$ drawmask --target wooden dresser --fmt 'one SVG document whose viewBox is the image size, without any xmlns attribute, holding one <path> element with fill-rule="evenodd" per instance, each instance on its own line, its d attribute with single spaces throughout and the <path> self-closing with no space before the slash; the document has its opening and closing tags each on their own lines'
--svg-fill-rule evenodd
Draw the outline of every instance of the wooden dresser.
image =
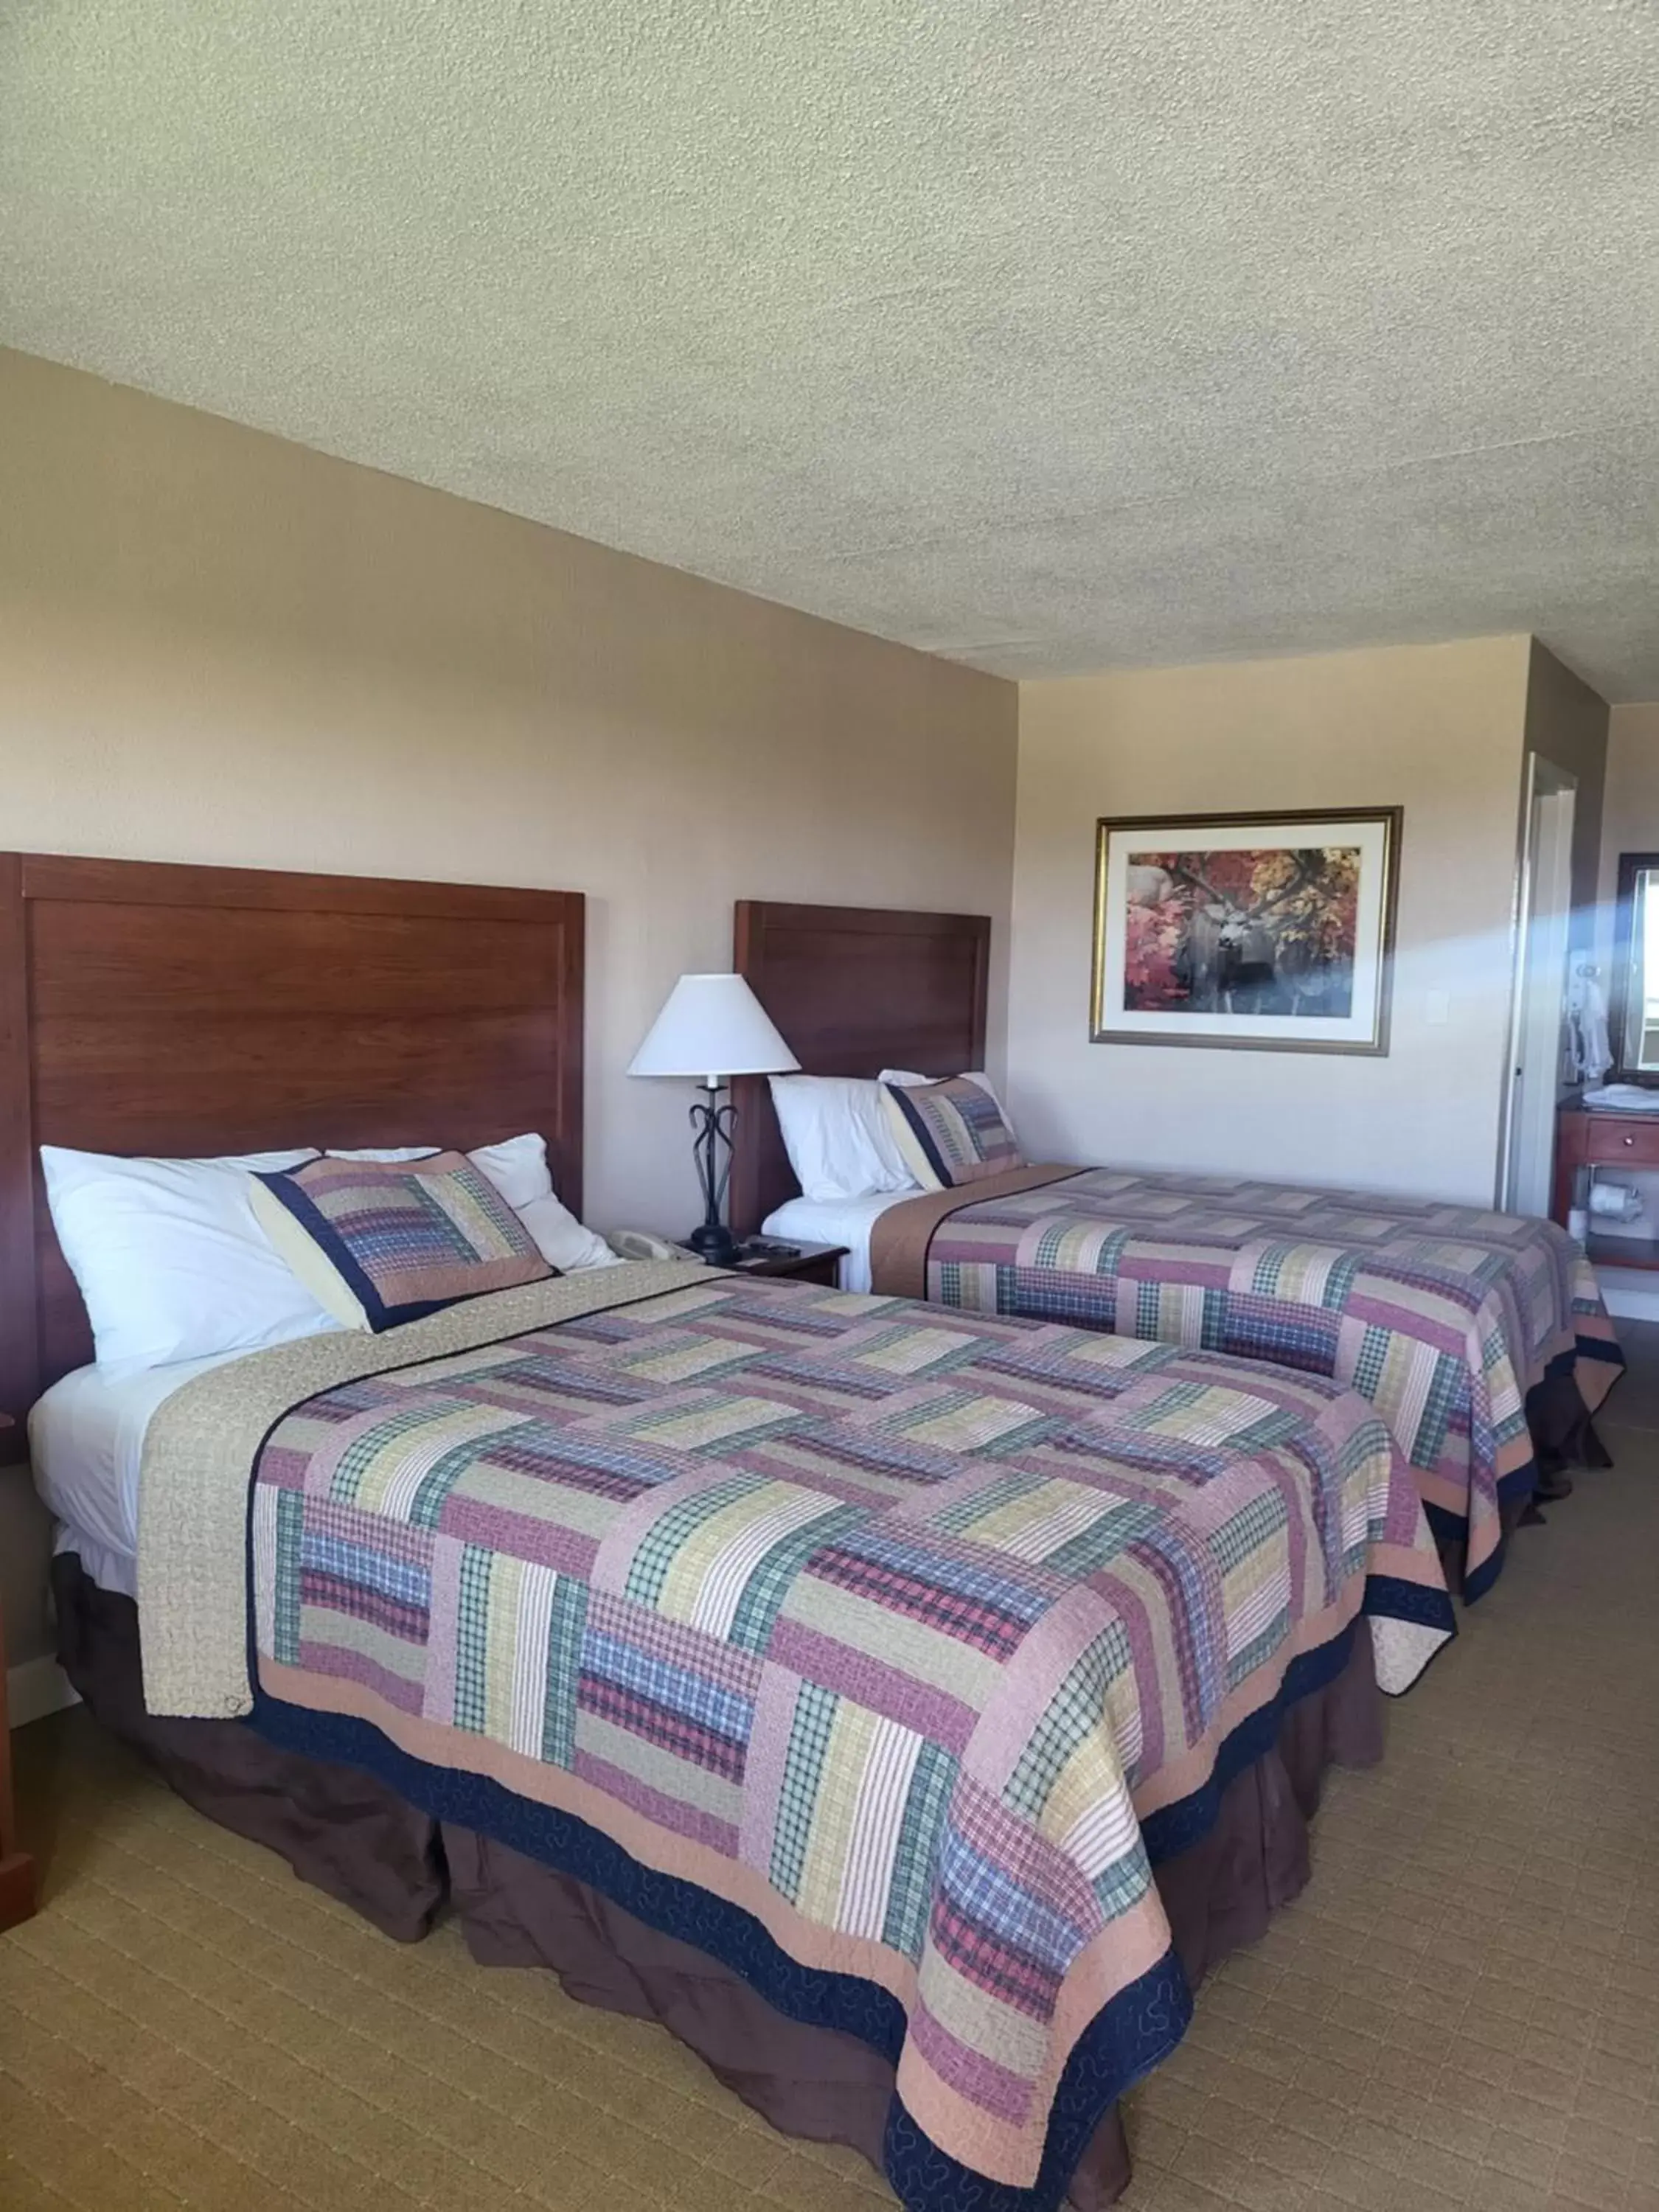
<svg viewBox="0 0 1659 2212">
<path fill-rule="evenodd" d="M 1590 1111 L 1576 1105 L 1563 1107 L 1559 1116 L 1553 1218 L 1566 1226 L 1580 1169 L 1659 1170 L 1659 1113 L 1627 1115 Z M 1586 1249 L 1596 1263 L 1640 1268 L 1659 1268 L 1659 1236 L 1650 1233 L 1637 1237 L 1598 1234 L 1593 1217 Z M 1659 1231 L 1659 1218 L 1650 1217 L 1644 1226 Z"/>
</svg>

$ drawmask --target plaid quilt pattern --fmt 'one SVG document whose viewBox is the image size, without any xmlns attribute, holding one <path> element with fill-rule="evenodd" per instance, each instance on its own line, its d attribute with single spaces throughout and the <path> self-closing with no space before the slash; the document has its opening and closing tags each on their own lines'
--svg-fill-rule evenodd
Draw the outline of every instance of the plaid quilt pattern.
<svg viewBox="0 0 1659 2212">
<path fill-rule="evenodd" d="M 544 1279 L 552 1272 L 520 1218 L 473 1164 L 459 1152 L 441 1152 L 409 1163 L 384 1163 L 325 1157 L 291 1171 L 257 1177 L 306 1235 L 362 1306 L 368 1325 L 377 1330 L 416 1318 L 468 1297 Z"/>
<path fill-rule="evenodd" d="M 928 1298 L 966 1311 L 1046 1317 L 1328 1375 L 1365 1396 L 1389 1423 L 1438 1526 L 1465 1538 L 1465 1595 L 1477 1596 L 1495 1576 L 1501 1557 L 1500 1503 L 1509 1486 L 1530 1486 L 1534 1450 L 1526 1415 L 1526 1393 L 1560 1361 L 1571 1362 L 1587 1406 L 1594 1411 L 1623 1364 L 1592 1268 L 1566 1231 L 1548 1222 L 1464 1207 L 1219 1178 L 1085 1170 L 1040 1188 L 969 1201 L 934 1229 L 926 1262 Z"/>
<path fill-rule="evenodd" d="M 963 1076 L 927 1085 L 884 1086 L 885 1109 L 901 1151 L 923 1188 L 951 1188 L 985 1179 L 1023 1165 L 1023 1156 L 995 1099 L 982 1084 Z"/>
<path fill-rule="evenodd" d="M 1286 1692 L 1287 1672 L 1370 1611 L 1384 1686 L 1402 1689 L 1450 1630 L 1449 1606 L 1418 1496 L 1382 1421 L 1327 1379 L 1052 1323 L 974 1318 L 889 1298 L 713 1275 L 706 1285 L 333 1389 L 293 1409 L 266 1439 L 251 1495 L 254 1617 L 260 1689 L 292 1705 L 364 1717 L 406 1753 L 487 1777 L 597 1826 L 638 1860 L 742 1907 L 797 1961 L 875 1982 L 903 2008 L 899 2095 L 928 2138 L 974 2172 L 1024 2186 L 1036 2177 L 1060 2069 L 1091 2021 L 1160 1966 L 1180 1983 L 1140 1829 L 1143 1819 L 1201 1790 L 1229 1735 Z"/>
</svg>

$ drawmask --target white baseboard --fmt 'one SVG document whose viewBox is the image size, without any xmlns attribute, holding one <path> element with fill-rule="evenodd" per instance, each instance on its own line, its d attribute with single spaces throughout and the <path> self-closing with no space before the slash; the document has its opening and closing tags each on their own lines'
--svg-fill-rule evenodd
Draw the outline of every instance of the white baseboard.
<svg viewBox="0 0 1659 2212">
<path fill-rule="evenodd" d="M 7 1675 L 8 1719 L 15 1729 L 76 1703 L 79 1698 L 55 1659 L 43 1656 L 9 1668 Z"/>
</svg>

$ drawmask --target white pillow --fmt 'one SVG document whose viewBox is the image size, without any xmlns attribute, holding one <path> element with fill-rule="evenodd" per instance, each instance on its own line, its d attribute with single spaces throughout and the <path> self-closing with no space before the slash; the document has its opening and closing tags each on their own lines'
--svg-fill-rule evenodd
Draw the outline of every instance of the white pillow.
<svg viewBox="0 0 1659 2212">
<path fill-rule="evenodd" d="M 566 1273 L 622 1263 L 604 1239 L 581 1224 L 556 1196 L 547 1162 L 545 1139 L 538 1134 L 530 1133 L 471 1152 L 467 1156 L 518 1214 L 548 1263 Z M 425 1157 L 441 1148 L 425 1146 L 387 1148 L 334 1149 L 327 1157 L 392 1163 Z"/>
<path fill-rule="evenodd" d="M 394 1147 L 328 1148 L 324 1157 L 350 1161 L 362 1161 L 378 1164 L 395 1164 L 431 1157 L 443 1148 L 433 1144 Z"/>
<path fill-rule="evenodd" d="M 260 1349 L 337 1327 L 267 1240 L 249 1204 L 250 1174 L 290 1170 L 318 1157 L 314 1147 L 191 1161 L 106 1156 L 47 1146 L 40 1148 L 49 1204 L 59 1243 L 88 1309 L 100 1369 L 120 1375 L 220 1353 Z"/>
<path fill-rule="evenodd" d="M 532 1202 L 555 1195 L 547 1158 L 545 1139 L 539 1134 L 530 1133 L 472 1151 L 467 1157 L 493 1184 L 501 1197 L 517 1211 Z"/>
<path fill-rule="evenodd" d="M 918 1188 L 892 1134 L 875 1080 L 789 1074 L 769 1079 L 786 1150 L 805 1198 L 831 1202 Z"/>
<path fill-rule="evenodd" d="M 514 1208 L 544 1259 L 562 1273 L 568 1273 L 623 1264 L 602 1237 L 584 1225 L 551 1192 Z"/>
</svg>

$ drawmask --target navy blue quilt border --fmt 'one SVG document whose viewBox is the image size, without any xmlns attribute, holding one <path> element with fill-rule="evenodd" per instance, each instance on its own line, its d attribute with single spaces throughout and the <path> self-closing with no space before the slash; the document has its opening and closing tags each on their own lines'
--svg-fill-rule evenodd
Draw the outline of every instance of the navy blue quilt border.
<svg viewBox="0 0 1659 2212">
<path fill-rule="evenodd" d="M 782 2014 L 854 2035 L 896 2063 L 906 2027 L 902 2008 L 889 1992 L 860 1978 L 805 1967 L 790 1957 L 750 1912 L 693 1884 L 646 1867 L 591 1824 L 515 1794 L 491 1778 L 431 1764 L 402 1750 L 368 1720 L 315 1711 L 270 1697 L 254 1682 L 251 1726 L 276 1747 L 368 1771 L 434 1818 L 467 1826 L 592 1886 L 656 1931 L 694 1944 L 738 1973 Z M 883 2160 L 894 2191 L 911 2212 L 1054 2212 L 1096 2129 L 1112 2105 L 1176 2047 L 1190 2021 L 1193 1996 L 1172 1949 L 1097 2014 L 1070 2054 L 1054 2098 L 1038 2180 L 1029 2188 L 997 2182 L 963 2166 L 928 2139 L 895 2094 L 886 2129 Z M 1210 1779 L 1184 1799 L 1148 1817 L 1142 1832 L 1150 1862 L 1155 1865 L 1199 1842 L 1213 1825 L 1227 1784 L 1271 1747 L 1288 1706 L 1329 1684 L 1347 1663 L 1358 1620 L 1291 1663 L 1278 1694 L 1223 1740 Z M 1449 1600 L 1413 1585 L 1374 1577 L 1368 1585 L 1365 1610 L 1454 1626 Z"/>
<path fill-rule="evenodd" d="M 1580 1335 L 1577 1337 L 1574 1352 L 1559 1355 L 1548 1371 L 1553 1373 L 1559 1368 L 1569 1367 L 1579 1358 L 1614 1365 L 1622 1370 L 1628 1363 L 1621 1347 L 1615 1340 L 1595 1338 Z"/>
<path fill-rule="evenodd" d="M 353 1766 L 375 1776 L 432 1817 L 467 1826 L 588 1884 L 658 1932 L 692 1943 L 737 1972 L 769 2002 L 791 2018 L 854 2035 L 896 2063 L 906 2028 L 904 2009 L 889 1992 L 860 1978 L 804 1966 L 783 1951 L 754 1916 L 694 1884 L 644 1866 L 600 1831 L 576 1817 L 522 1797 L 489 1778 L 432 1765 L 401 1750 L 371 1723 L 354 1717 L 313 1712 L 256 1690 L 251 1726 L 280 1748 Z M 1054 2101 L 1038 2182 L 1029 2189 L 997 2182 L 963 2166 L 928 2140 L 895 2094 L 887 2125 L 884 2161 L 896 2193 L 911 2212 L 1054 2212 L 1095 2129 L 1115 2101 L 1173 2050 L 1189 2024 L 1193 1997 L 1172 1949 L 1097 2014 L 1069 2056 Z"/>
<path fill-rule="evenodd" d="M 1501 1574 L 1507 1557 L 1508 1536 L 1501 1534 L 1497 1546 L 1476 1571 L 1464 1573 L 1460 1593 L 1465 1605 L 1474 1605 L 1493 1587 Z M 1423 1511 L 1437 1544 L 1467 1543 L 1468 1516 L 1425 1499 Z M 1510 1471 L 1495 1486 L 1500 1507 L 1517 1498 L 1529 1498 L 1538 1486 L 1539 1474 L 1535 1457 L 1529 1457 L 1522 1465 Z"/>
</svg>

